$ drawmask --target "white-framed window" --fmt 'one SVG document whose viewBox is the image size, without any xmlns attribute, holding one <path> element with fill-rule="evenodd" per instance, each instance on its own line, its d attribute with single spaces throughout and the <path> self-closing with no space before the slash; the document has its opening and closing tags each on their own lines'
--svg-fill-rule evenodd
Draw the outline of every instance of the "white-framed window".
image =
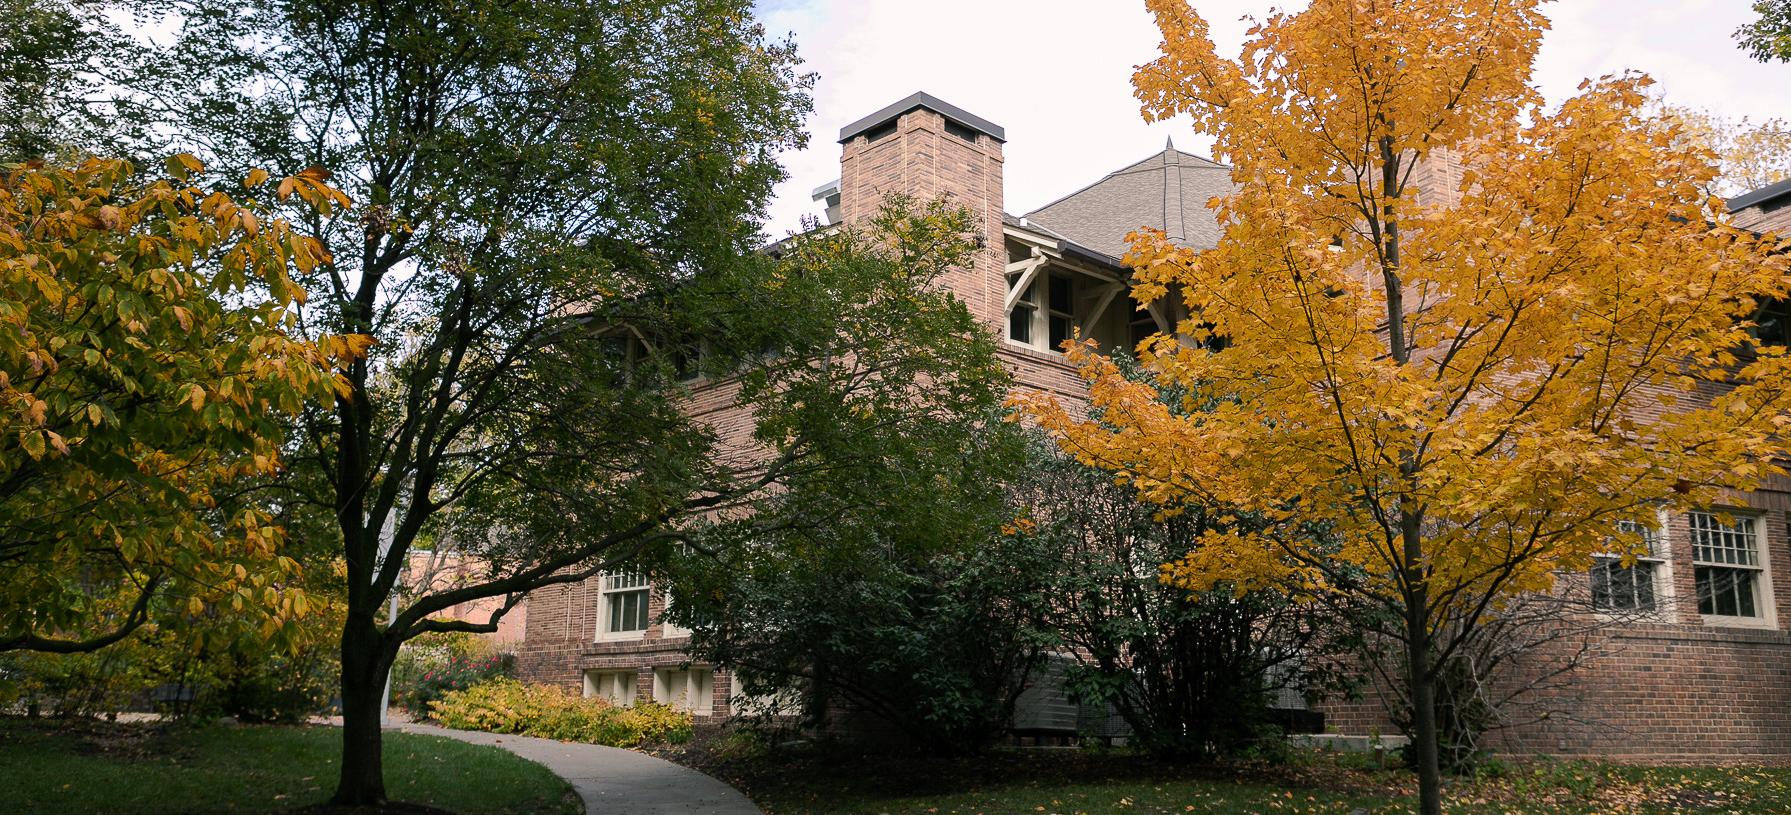
<svg viewBox="0 0 1791 815">
<path fill-rule="evenodd" d="M 1053 271 L 1043 271 L 1034 275 L 1016 299 L 1009 314 L 1008 339 L 1014 342 L 1052 351 L 1060 351 L 1062 344 L 1073 336 L 1079 325 L 1075 314 L 1076 280 L 1071 275 Z M 1009 274 L 1008 286 L 1012 288 L 1025 278 L 1023 274 Z"/>
<path fill-rule="evenodd" d="M 1759 517 L 1730 514 L 1730 523 L 1724 523 L 1722 516 L 1714 512 L 1693 512 L 1688 514 L 1698 606 L 1701 614 L 1708 618 L 1760 621 L 1768 620 L 1770 595 L 1766 577 L 1766 561 L 1761 539 Z"/>
<path fill-rule="evenodd" d="M 1012 341 L 1023 344 L 1033 345 L 1034 325 L 1036 319 L 1037 305 L 1034 299 L 1035 285 L 1028 283 L 1027 287 L 1020 293 L 1009 313 L 1008 338 Z M 1011 290 L 1022 278 L 1021 274 L 1010 274 L 1008 284 Z"/>
<path fill-rule="evenodd" d="M 1045 278 L 1044 283 L 1047 291 L 1046 314 L 1046 340 L 1048 350 L 1061 350 L 1062 344 L 1073 337 L 1077 324 L 1074 312 L 1076 286 L 1072 278 L 1067 275 L 1053 273 Z"/>
<path fill-rule="evenodd" d="M 583 695 L 587 698 L 602 698 L 618 706 L 632 706 L 636 700 L 639 674 L 633 670 L 593 670 L 584 672 L 584 690 Z"/>
<path fill-rule="evenodd" d="M 644 636 L 650 622 L 649 609 L 650 588 L 646 575 L 637 573 L 605 573 L 601 579 L 598 639 L 638 638 Z"/>
<path fill-rule="evenodd" d="M 1644 550 L 1635 554 L 1630 565 L 1624 566 L 1622 555 L 1597 555 L 1589 575 L 1592 601 L 1595 610 L 1611 612 L 1653 612 L 1662 609 L 1670 581 L 1665 576 L 1666 562 L 1659 530 L 1631 521 L 1620 521 L 1617 525 L 1620 532 L 1638 536 L 1642 539 Z"/>
<path fill-rule="evenodd" d="M 708 715 L 713 708 L 713 677 L 710 669 L 693 667 L 686 669 L 662 668 L 654 671 L 654 700 L 697 715 Z"/>
<path fill-rule="evenodd" d="M 674 603 L 674 598 L 669 590 L 664 590 L 663 595 L 663 609 L 660 616 L 660 621 L 662 625 L 662 631 L 661 636 L 665 638 L 685 637 L 690 635 L 690 630 L 672 623 L 667 618 L 671 611 Z"/>
</svg>

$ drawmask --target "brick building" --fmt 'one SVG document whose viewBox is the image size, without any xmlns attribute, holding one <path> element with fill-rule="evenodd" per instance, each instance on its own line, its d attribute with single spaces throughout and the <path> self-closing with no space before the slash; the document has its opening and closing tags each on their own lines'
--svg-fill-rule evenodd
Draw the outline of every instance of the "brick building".
<svg viewBox="0 0 1791 815">
<path fill-rule="evenodd" d="M 1120 262 L 1129 232 L 1148 225 L 1195 249 L 1214 246 L 1221 232 L 1207 201 L 1232 189 L 1228 168 L 1170 146 L 1021 217 L 1006 213 L 1003 198 L 1003 128 L 927 94 L 916 94 L 842 128 L 840 179 L 815 191 L 833 221 L 852 221 L 872 213 L 886 193 L 904 193 L 923 199 L 944 195 L 974 211 L 982 250 L 972 265 L 944 279 L 977 316 L 1007 339 L 999 352 L 1021 387 L 1080 399 L 1082 384 L 1055 348 L 1077 330 L 1108 347 L 1130 347 L 1143 337 L 1176 325 L 1180 304 L 1162 301 L 1140 311 L 1128 295 L 1129 271 Z M 1791 484 L 1780 479 L 1761 492 L 1733 497 L 1733 527 L 1709 512 L 1666 518 L 1652 557 L 1627 570 L 1613 562 L 1594 575 L 1607 603 L 1641 618 L 1608 636 L 1604 654 L 1576 682 L 1599 725 L 1548 723 L 1507 733 L 1506 750 L 1600 754 L 1648 760 L 1791 759 L 1791 547 L 1786 543 Z M 686 661 L 687 634 L 660 621 L 666 598 L 640 577 L 608 575 L 532 594 L 520 665 L 526 677 L 625 702 L 647 697 L 688 708 L 700 716 L 723 717 L 732 707 L 726 673 Z M 1731 200 L 1737 223 L 1762 231 L 1791 230 L 1791 181 Z M 1330 704 L 1331 729 L 1347 733 L 1391 732 L 1379 704 Z M 727 386 L 696 383 L 690 401 L 692 413 L 723 428 L 745 420 L 731 411 Z M 1791 322 L 1782 307 L 1759 320 L 1781 342 L 1791 338 Z M 1431 168 L 1429 185 L 1445 193 L 1454 174 L 1445 166 Z"/>
</svg>

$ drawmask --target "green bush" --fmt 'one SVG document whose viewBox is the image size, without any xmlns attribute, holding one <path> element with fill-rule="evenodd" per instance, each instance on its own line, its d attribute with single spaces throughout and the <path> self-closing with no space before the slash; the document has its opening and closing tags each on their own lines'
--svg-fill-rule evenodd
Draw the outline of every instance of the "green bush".
<svg viewBox="0 0 1791 815">
<path fill-rule="evenodd" d="M 650 743 L 681 743 L 689 738 L 693 729 L 691 716 L 662 704 L 642 701 L 630 707 L 620 707 L 603 700 L 574 697 L 554 686 L 525 684 L 509 678 L 500 678 L 465 689 L 447 692 L 442 699 L 429 703 L 435 719 L 445 727 L 529 736 L 630 748 Z"/>
<path fill-rule="evenodd" d="M 311 642 L 291 653 L 249 646 L 209 661 L 210 679 L 201 690 L 197 706 L 198 712 L 224 714 L 245 723 L 301 723 L 309 717 L 326 711 L 338 685 L 340 669 L 333 642 Z"/>
</svg>

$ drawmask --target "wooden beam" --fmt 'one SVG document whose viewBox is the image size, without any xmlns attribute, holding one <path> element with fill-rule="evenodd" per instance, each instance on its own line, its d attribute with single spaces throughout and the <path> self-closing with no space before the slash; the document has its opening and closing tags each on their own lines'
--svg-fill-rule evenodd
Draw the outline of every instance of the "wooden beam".
<svg viewBox="0 0 1791 815">
<path fill-rule="evenodd" d="M 1091 313 L 1087 325 L 1092 326 L 1101 319 L 1104 311 L 1118 293 L 1124 289 L 1124 285 L 1115 283 L 1108 286 Z"/>
<path fill-rule="evenodd" d="M 1160 333 L 1169 333 L 1172 329 L 1167 319 L 1164 315 L 1161 307 L 1162 303 L 1161 299 L 1151 301 L 1148 305 L 1147 309 L 1154 321 Z"/>
<path fill-rule="evenodd" d="M 1004 314 L 1010 313 L 1019 299 L 1032 283 L 1040 269 L 1046 264 L 1046 259 L 1042 256 L 1034 256 L 1028 260 L 1007 264 L 1008 274 L 1019 272 L 1021 276 L 1017 282 L 1008 289 L 1005 300 L 1004 309 Z"/>
</svg>

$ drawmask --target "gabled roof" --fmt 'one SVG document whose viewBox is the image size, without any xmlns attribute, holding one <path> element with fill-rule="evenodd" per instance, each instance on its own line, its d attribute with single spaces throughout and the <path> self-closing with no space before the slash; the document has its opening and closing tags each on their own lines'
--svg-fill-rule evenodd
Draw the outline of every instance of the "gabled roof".
<svg viewBox="0 0 1791 815">
<path fill-rule="evenodd" d="M 1161 152 L 1105 176 L 1097 182 L 1026 214 L 1025 219 L 1077 244 L 1112 257 L 1123 257 L 1129 246 L 1124 236 L 1142 227 L 1161 229 L 1180 244 L 1202 249 L 1214 247 L 1222 234 L 1213 212 L 1205 206 L 1210 199 L 1234 192 L 1229 168 L 1205 158 L 1177 150 L 1170 141 Z"/>
</svg>

